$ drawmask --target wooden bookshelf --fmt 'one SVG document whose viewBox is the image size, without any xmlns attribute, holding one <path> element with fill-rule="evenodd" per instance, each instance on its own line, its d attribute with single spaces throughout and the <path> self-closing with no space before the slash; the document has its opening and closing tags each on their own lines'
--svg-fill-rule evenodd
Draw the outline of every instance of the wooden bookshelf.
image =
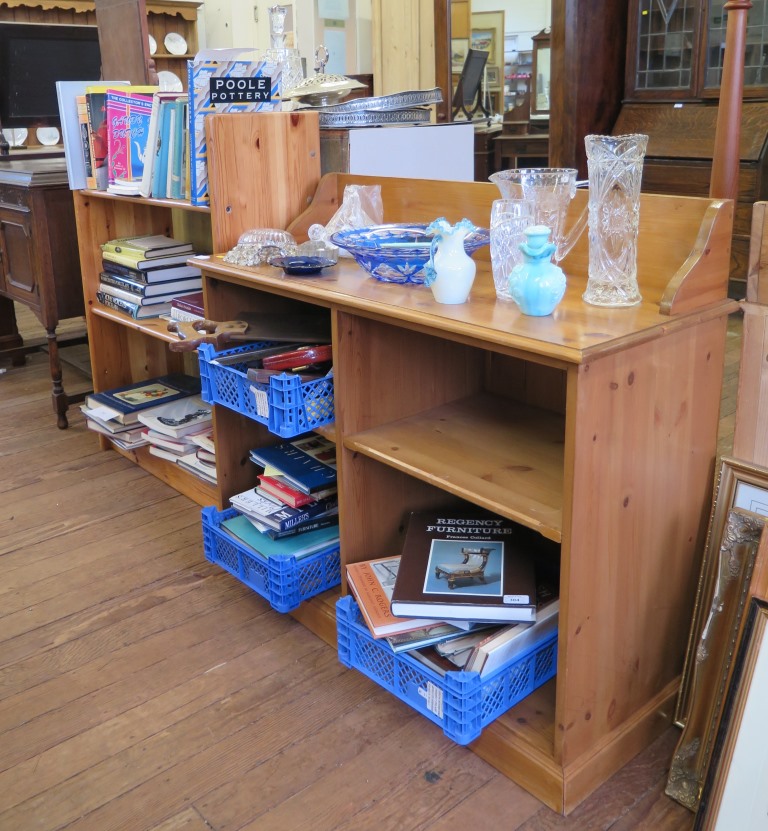
<svg viewBox="0 0 768 831">
<path fill-rule="evenodd" d="M 561 544 L 561 601 L 557 676 L 484 730 L 471 748 L 557 811 L 568 812 L 669 725 L 681 672 L 711 497 L 728 314 L 737 307 L 727 296 L 731 202 L 643 194 L 640 215 L 640 306 L 621 310 L 590 307 L 580 299 L 586 285 L 588 242 L 584 235 L 563 263 L 569 287 L 554 316 L 525 318 L 513 304 L 496 300 L 487 248 L 475 254 L 479 269 L 469 304 L 441 307 L 424 287 L 380 283 L 345 258 L 318 277 L 292 278 L 269 266 L 247 268 L 227 265 L 217 251 L 203 266 L 206 314 L 222 321 L 247 308 L 287 315 L 314 306 L 326 309 L 332 322 L 336 413 L 332 434 L 338 446 L 341 549 L 343 563 L 374 559 L 399 551 L 406 514 L 465 501 L 494 510 Z M 181 221 L 204 227 L 207 216 L 158 203 L 84 192 L 75 195 L 95 385 L 98 390 L 166 371 L 179 359 L 156 329 L 93 307 L 100 241 L 126 233 L 174 232 Z M 346 184 L 381 184 L 385 222 L 469 219 L 486 226 L 497 188 L 489 183 L 435 182 L 329 174 L 320 181 L 310 207 L 288 227 L 300 240 L 314 221 L 326 223 L 340 204 Z M 278 440 L 261 425 L 218 405 L 215 410 L 218 486 L 211 495 L 183 480 L 171 483 L 195 499 L 219 502 L 253 483 L 248 449 Z M 293 615 L 330 643 L 334 639 L 335 590 L 306 602 Z M 245 210 L 251 200 L 266 203 L 251 177 L 222 184 L 212 210 Z M 586 194 L 579 191 L 571 207 L 571 222 L 585 206 Z M 227 234 L 239 219 L 227 213 Z"/>
</svg>

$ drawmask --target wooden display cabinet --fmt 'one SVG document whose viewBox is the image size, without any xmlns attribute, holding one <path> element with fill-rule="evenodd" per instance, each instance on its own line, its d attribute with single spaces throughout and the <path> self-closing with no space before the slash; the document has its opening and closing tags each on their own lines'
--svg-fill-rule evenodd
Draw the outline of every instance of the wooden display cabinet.
<svg viewBox="0 0 768 831">
<path fill-rule="evenodd" d="M 495 296 L 486 248 L 474 255 L 480 269 L 468 304 L 441 307 L 424 287 L 380 283 L 347 259 L 318 278 L 289 278 L 269 267 L 237 268 L 214 258 L 204 268 L 207 303 L 225 318 L 244 304 L 314 304 L 330 309 L 333 337 L 342 561 L 351 563 L 397 553 L 408 512 L 465 501 L 488 509 L 538 531 L 561 546 L 561 604 L 557 677 L 486 728 L 471 748 L 553 808 L 567 813 L 669 725 L 680 677 L 710 503 L 728 314 L 737 308 L 726 296 L 732 204 L 727 201 L 642 195 L 639 270 L 643 303 L 631 309 L 597 309 L 580 300 L 587 281 L 588 243 L 585 235 L 562 263 L 570 282 L 565 298 L 552 317 L 530 318 Z M 385 222 L 426 221 L 440 215 L 486 224 L 498 189 L 487 183 L 433 182 L 330 174 L 322 179 L 311 207 L 288 228 L 300 239 L 314 221 L 326 222 L 339 204 L 346 184 L 381 184 Z M 332 626 L 333 605 L 329 598 L 303 605 L 314 629 Z M 586 194 L 579 192 L 572 206 L 571 221 L 584 206 Z"/>
</svg>

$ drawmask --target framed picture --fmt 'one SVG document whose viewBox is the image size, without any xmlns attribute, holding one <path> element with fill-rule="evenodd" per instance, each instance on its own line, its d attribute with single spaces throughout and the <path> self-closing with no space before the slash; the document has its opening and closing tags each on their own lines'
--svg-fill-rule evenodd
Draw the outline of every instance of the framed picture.
<svg viewBox="0 0 768 831">
<path fill-rule="evenodd" d="M 731 829 L 764 828 L 768 814 L 768 792 L 765 787 L 765 772 L 768 768 L 768 744 L 765 740 L 768 725 L 765 704 L 768 699 L 768 604 L 765 600 L 752 597 L 748 613 L 714 746 L 713 754 L 704 784 L 700 806 L 696 816 L 694 831 L 727 831 Z"/>
<path fill-rule="evenodd" d="M 750 591 L 753 571 L 768 518 L 737 508 L 728 511 L 721 533 L 708 539 L 706 561 L 701 580 L 706 588 L 695 618 L 696 632 L 692 648 L 693 657 L 690 668 L 687 709 L 682 733 L 672 758 L 665 793 L 694 812 L 698 808 L 720 718 L 740 628 Z"/>
<path fill-rule="evenodd" d="M 486 76 L 488 89 L 495 90 L 500 89 L 501 74 L 499 66 L 486 66 Z"/>
<path fill-rule="evenodd" d="M 694 606 L 693 617 L 674 719 L 678 726 L 683 727 L 690 702 L 691 675 L 695 661 L 695 653 L 704 622 L 706 611 L 705 607 L 712 595 L 716 573 L 714 567 L 728 512 L 734 508 L 739 508 L 768 517 L 768 469 L 723 456 L 715 483 L 704 557 L 702 563 Z"/>
<path fill-rule="evenodd" d="M 451 59 L 452 73 L 461 73 L 463 68 L 469 47 L 469 39 L 465 38 L 455 38 L 451 40 Z"/>
<path fill-rule="evenodd" d="M 488 52 L 487 66 L 502 66 L 504 61 L 504 11 L 472 12 L 471 19 L 471 28 L 470 47 L 476 49 Z"/>
</svg>

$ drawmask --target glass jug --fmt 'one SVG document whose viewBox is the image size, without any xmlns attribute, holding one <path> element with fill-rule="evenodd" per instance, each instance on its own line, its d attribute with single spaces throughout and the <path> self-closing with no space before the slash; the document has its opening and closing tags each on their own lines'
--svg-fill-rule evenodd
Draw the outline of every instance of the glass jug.
<svg viewBox="0 0 768 831">
<path fill-rule="evenodd" d="M 550 227 L 552 231 L 552 240 L 556 246 L 554 258 L 558 263 L 566 256 L 587 226 L 588 213 L 585 208 L 571 230 L 566 233 L 565 223 L 569 205 L 575 195 L 577 170 L 572 168 L 523 168 L 495 172 L 488 179 L 498 186 L 504 199 L 525 199 L 533 205 L 533 224 Z"/>
</svg>

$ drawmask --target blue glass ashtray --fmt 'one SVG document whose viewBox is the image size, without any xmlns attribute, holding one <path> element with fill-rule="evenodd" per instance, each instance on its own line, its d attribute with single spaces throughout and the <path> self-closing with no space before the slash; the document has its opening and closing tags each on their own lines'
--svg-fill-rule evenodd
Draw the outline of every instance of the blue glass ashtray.
<svg viewBox="0 0 768 831">
<path fill-rule="evenodd" d="M 426 232 L 428 224 L 389 224 L 339 231 L 330 236 L 330 242 L 348 251 L 362 268 L 376 279 L 384 282 L 422 284 L 425 276 L 424 269 L 430 258 L 430 247 L 433 235 Z M 489 230 L 479 229 L 466 237 L 464 241 L 465 250 L 470 255 L 490 242 Z"/>
<path fill-rule="evenodd" d="M 336 261 L 327 258 L 315 256 L 285 256 L 283 257 L 274 257 L 269 260 L 271 265 L 282 268 L 285 273 L 291 276 L 303 276 L 314 275 L 320 273 L 322 269 L 336 264 Z"/>
</svg>

